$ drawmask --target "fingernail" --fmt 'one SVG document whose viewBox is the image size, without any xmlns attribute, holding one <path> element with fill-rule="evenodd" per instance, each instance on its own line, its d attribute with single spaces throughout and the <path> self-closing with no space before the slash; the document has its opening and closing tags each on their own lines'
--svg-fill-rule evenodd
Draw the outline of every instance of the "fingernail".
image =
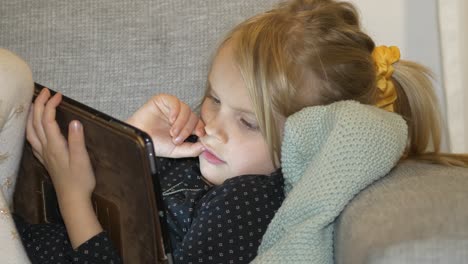
<svg viewBox="0 0 468 264">
<path fill-rule="evenodd" d="M 174 142 L 178 144 L 179 143 L 183 140 L 182 139 L 181 137 L 176 137 L 174 140 Z"/>
<path fill-rule="evenodd" d="M 72 125 L 76 132 L 77 131 L 81 129 L 81 127 L 82 127 L 80 122 L 78 121 L 73 121 Z"/>
</svg>

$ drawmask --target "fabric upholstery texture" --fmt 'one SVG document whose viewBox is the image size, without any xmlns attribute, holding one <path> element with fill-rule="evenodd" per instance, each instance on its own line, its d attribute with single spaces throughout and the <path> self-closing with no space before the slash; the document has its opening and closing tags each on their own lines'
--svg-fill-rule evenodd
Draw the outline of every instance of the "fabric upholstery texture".
<svg viewBox="0 0 468 264">
<path fill-rule="evenodd" d="M 336 224 L 335 241 L 336 263 L 398 263 L 399 258 L 393 262 L 387 262 L 397 256 L 396 252 L 401 252 L 405 246 L 397 246 L 401 243 L 407 246 L 409 251 L 404 254 L 411 254 L 413 261 L 408 263 L 450 263 L 450 255 L 466 256 L 467 247 L 463 253 L 456 245 L 468 242 L 468 170 L 455 167 L 451 168 L 439 165 L 427 164 L 408 161 L 400 164 L 385 177 L 362 191 L 344 210 Z M 456 252 L 447 249 L 444 261 L 427 262 L 426 256 L 429 248 L 434 248 L 435 242 L 430 244 L 423 242 L 425 240 L 446 241 L 436 244 L 442 249 L 444 244 L 449 247 L 450 240 L 459 241 L 453 245 Z M 386 262 L 379 262 L 379 257 L 387 258 Z M 439 253 L 433 251 L 434 256 Z M 391 247 L 395 249 L 385 250 Z"/>
<path fill-rule="evenodd" d="M 464 240 L 437 238 L 433 238 L 425 240 L 409 241 L 398 244 L 384 249 L 380 252 L 375 252 L 370 255 L 367 262 L 374 264 L 401 264 L 424 263 L 439 263 L 462 264 L 466 264 L 468 259 L 468 240 Z"/>
<path fill-rule="evenodd" d="M 209 62 L 215 48 L 226 32 L 236 24 L 248 17 L 263 10 L 270 9 L 278 0 L 239 1 L 223 0 L 213 0 L 195 1 L 187 0 L 159 1 L 136 0 L 132 1 L 118 0 L 96 1 L 92 0 L 72 1 L 48 0 L 2 0 L 0 7 L 0 46 L 13 51 L 25 59 L 31 66 L 35 81 L 120 119 L 126 119 L 153 94 L 164 92 L 170 92 L 178 96 L 192 106 L 196 106 L 200 101 L 205 86 Z"/>
</svg>

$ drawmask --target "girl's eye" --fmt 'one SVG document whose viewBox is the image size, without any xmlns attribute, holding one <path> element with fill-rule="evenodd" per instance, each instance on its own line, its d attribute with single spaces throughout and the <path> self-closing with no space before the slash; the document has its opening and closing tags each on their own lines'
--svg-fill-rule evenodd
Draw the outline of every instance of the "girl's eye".
<svg viewBox="0 0 468 264">
<path fill-rule="evenodd" d="M 207 97 L 212 100 L 215 104 L 220 104 L 220 100 L 214 96 L 212 95 L 208 95 Z"/>
<path fill-rule="evenodd" d="M 246 119 L 241 118 L 240 120 L 243 125 L 247 128 L 251 130 L 258 130 L 258 126 L 255 124 L 245 120 Z"/>
</svg>

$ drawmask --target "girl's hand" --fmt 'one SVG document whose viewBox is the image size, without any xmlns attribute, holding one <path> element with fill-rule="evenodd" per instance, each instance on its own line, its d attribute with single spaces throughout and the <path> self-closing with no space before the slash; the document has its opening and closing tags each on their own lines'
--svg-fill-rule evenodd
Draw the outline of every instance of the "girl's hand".
<svg viewBox="0 0 468 264">
<path fill-rule="evenodd" d="M 55 119 L 56 108 L 61 101 L 62 97 L 58 92 L 51 99 L 49 89 L 43 89 L 31 107 L 31 111 L 28 118 L 27 129 L 27 138 L 31 145 L 34 154 L 47 169 L 54 185 L 57 195 L 61 196 L 66 195 L 89 199 L 95 187 L 95 181 L 94 174 L 85 145 L 82 125 L 77 121 L 72 121 L 69 126 L 69 131 L 68 142 L 61 133 L 60 129 Z"/>
<path fill-rule="evenodd" d="M 61 101 L 62 97 L 59 93 L 50 98 L 50 93 L 48 89 L 43 89 L 32 106 L 28 118 L 26 133 L 34 154 L 46 168 L 51 178 L 56 192 L 61 213 L 67 229 L 72 246 L 75 248 L 103 230 L 97 219 L 91 201 L 91 196 L 95 186 L 95 177 L 85 145 L 83 130 L 82 125 L 77 121 L 72 121 L 69 126 L 68 142 L 63 136 L 55 119 L 56 108 Z"/>
<path fill-rule="evenodd" d="M 155 151 L 157 156 L 174 158 L 189 157 L 194 157 L 200 155 L 203 150 L 203 146 L 200 142 L 192 143 L 188 142 L 184 142 L 192 133 L 200 137 L 205 135 L 204 124 L 195 113 L 191 110 L 189 106 L 181 101 L 177 97 L 166 94 L 160 94 L 153 97 L 132 115 L 126 122 L 148 133 L 153 139 Z"/>
</svg>

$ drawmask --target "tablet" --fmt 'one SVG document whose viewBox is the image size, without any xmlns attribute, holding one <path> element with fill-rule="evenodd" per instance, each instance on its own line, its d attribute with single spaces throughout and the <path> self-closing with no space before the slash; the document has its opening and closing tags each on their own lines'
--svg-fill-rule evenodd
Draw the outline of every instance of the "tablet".
<svg viewBox="0 0 468 264">
<path fill-rule="evenodd" d="M 92 199 L 96 214 L 102 226 L 107 232 L 114 245 L 119 252 L 124 263 L 172 263 L 171 251 L 168 231 L 157 174 L 157 167 L 152 141 L 148 134 L 132 126 L 67 97 L 63 96 L 61 104 L 57 107 L 56 118 L 63 134 L 67 137 L 69 121 L 78 120 L 83 124 L 86 144 L 96 176 L 96 186 Z M 30 145 L 26 143 L 24 149 L 14 197 L 14 211 L 30 223 L 56 223 L 62 221 L 58 207 L 54 189 L 46 170 L 42 165 L 33 155 Z M 36 83 L 34 99 L 45 86 Z M 52 95 L 56 93 L 51 90 Z"/>
</svg>

